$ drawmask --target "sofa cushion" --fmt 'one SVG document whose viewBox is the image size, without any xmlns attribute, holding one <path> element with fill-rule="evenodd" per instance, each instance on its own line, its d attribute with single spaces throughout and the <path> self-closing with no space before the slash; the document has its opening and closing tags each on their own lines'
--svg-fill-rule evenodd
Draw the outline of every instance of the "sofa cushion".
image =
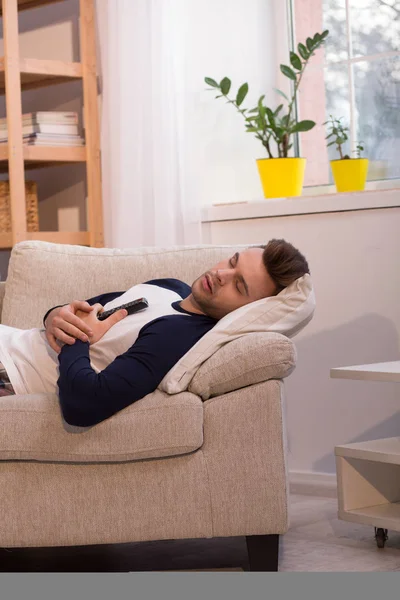
<svg viewBox="0 0 400 600">
<path fill-rule="evenodd" d="M 177 393 L 188 388 L 189 384 L 199 367 L 218 350 L 227 343 L 251 333 L 264 332 L 274 332 L 282 334 L 289 338 L 294 336 L 308 324 L 313 316 L 315 308 L 315 297 L 310 274 L 305 274 L 283 290 L 278 295 L 262 299 L 245 305 L 231 312 L 224 317 L 187 352 L 166 375 L 160 383 L 159 388 L 171 394 Z"/>
<path fill-rule="evenodd" d="M 270 333 L 253 333 L 234 340 L 223 346 L 199 367 L 189 385 L 189 390 L 204 400 L 271 379 L 282 379 L 291 374 L 295 367 L 297 357 L 296 348 L 291 340 L 281 334 L 269 332 Z"/>
<path fill-rule="evenodd" d="M 0 460 L 33 460 L 67 462 L 117 462 L 175 456 L 190 453 L 201 447 L 203 443 L 203 402 L 196 396 L 187 392 L 171 397 L 157 390 L 117 414 L 94 427 L 88 428 L 71 427 L 62 420 L 57 395 L 53 394 L 37 394 L 6 396 L 1 399 L 0 422 Z"/>
</svg>

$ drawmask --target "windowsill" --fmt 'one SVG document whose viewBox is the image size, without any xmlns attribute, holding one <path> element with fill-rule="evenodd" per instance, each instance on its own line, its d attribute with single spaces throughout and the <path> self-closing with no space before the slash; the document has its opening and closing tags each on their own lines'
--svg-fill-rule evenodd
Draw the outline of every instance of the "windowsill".
<svg viewBox="0 0 400 600">
<path fill-rule="evenodd" d="M 394 189 L 400 188 L 400 178 L 393 178 L 391 179 L 384 179 L 369 181 L 366 182 L 365 191 L 381 190 Z M 303 187 L 302 196 L 319 196 L 329 194 L 337 194 L 336 188 L 334 183 L 317 186 L 317 185 Z"/>
<path fill-rule="evenodd" d="M 400 187 L 389 189 L 371 190 L 349 193 L 325 193 L 317 196 L 313 195 L 306 195 L 288 198 L 264 199 L 246 202 L 219 204 L 204 208 L 202 212 L 202 222 L 226 221 L 244 219 L 269 218 L 286 216 L 341 212 L 354 211 L 400 207 Z"/>
</svg>

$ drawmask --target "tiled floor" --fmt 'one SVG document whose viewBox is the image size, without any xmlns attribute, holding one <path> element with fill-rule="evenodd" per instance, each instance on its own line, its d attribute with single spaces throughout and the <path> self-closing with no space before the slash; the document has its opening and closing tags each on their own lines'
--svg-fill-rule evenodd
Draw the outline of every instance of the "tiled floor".
<svg viewBox="0 0 400 600">
<path fill-rule="evenodd" d="M 333 498 L 317 497 L 301 495 L 291 495 L 291 523 L 289 532 L 281 538 L 279 570 L 286 571 L 400 571 L 400 532 L 389 531 L 385 548 L 379 549 L 376 544 L 373 527 L 342 521 L 337 518 L 337 500 Z"/>
</svg>

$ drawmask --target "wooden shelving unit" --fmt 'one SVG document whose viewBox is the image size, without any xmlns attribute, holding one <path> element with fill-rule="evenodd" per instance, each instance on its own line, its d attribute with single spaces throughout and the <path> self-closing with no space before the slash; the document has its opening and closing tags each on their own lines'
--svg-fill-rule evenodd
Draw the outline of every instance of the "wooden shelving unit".
<svg viewBox="0 0 400 600">
<path fill-rule="evenodd" d="M 338 500 L 339 506 L 338 515 L 340 519 L 400 531 L 400 438 L 387 438 L 345 445 L 335 447 L 338 483 Z"/>
<path fill-rule="evenodd" d="M 379 548 L 384 547 L 388 528 L 400 532 L 400 437 L 393 437 L 353 443 L 335 447 L 335 452 L 338 492 L 338 517 L 342 520 L 364 524 L 373 525 L 375 529 L 375 537 Z M 332 378 L 352 379 L 356 380 L 390 382 L 400 382 L 400 360 L 382 363 L 364 364 L 345 367 L 333 368 L 330 372 Z"/>
<path fill-rule="evenodd" d="M 64 0 L 1 0 L 0 15 L 3 19 L 4 45 L 4 57 L 0 57 L 0 94 L 5 94 L 9 140 L 8 145 L 0 145 L 0 173 L 9 172 L 12 232 L 8 233 L 0 233 L 0 248 L 7 249 L 24 240 L 38 240 L 100 247 L 104 247 L 101 181 L 101 160 L 99 122 L 97 103 L 97 83 L 94 0 L 80 0 L 80 35 L 81 63 L 19 57 L 18 19 L 18 11 L 58 2 Z M 41 167 L 86 162 L 88 231 L 80 232 L 40 232 L 31 233 L 26 231 L 25 188 L 25 170 Z M 22 130 L 22 108 L 21 91 L 79 79 L 83 81 L 83 93 L 86 146 L 82 147 L 40 147 L 23 145 Z"/>
</svg>

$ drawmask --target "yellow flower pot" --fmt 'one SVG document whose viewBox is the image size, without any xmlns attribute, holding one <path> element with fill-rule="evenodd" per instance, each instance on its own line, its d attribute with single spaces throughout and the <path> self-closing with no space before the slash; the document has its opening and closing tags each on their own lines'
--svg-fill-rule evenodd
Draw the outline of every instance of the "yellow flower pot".
<svg viewBox="0 0 400 600">
<path fill-rule="evenodd" d="M 364 190 L 368 168 L 368 159 L 364 158 L 359 158 L 357 159 L 342 159 L 330 161 L 331 166 L 336 188 L 338 192 L 348 192 Z"/>
<path fill-rule="evenodd" d="M 275 198 L 293 196 L 300 196 L 302 191 L 306 162 L 306 158 L 268 158 L 266 159 L 257 159 L 257 165 L 262 185 L 265 198 Z"/>
</svg>

